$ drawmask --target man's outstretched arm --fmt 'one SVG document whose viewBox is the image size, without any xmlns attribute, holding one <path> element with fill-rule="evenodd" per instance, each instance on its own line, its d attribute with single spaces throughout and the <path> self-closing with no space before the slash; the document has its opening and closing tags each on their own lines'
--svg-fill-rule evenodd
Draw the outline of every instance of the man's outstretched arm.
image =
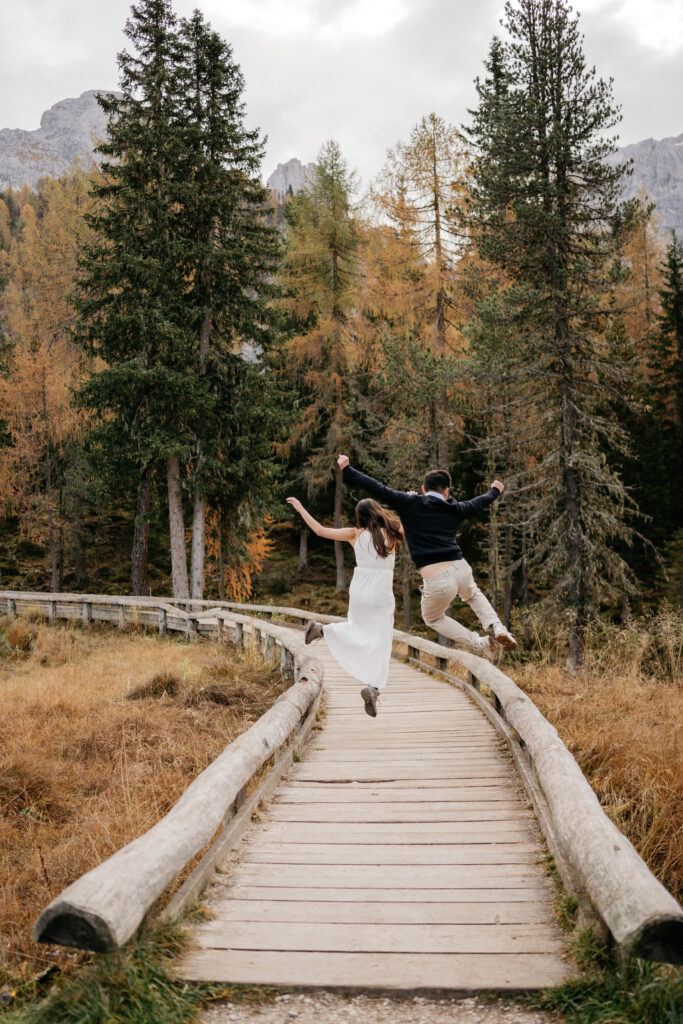
<svg viewBox="0 0 683 1024">
<path fill-rule="evenodd" d="M 410 496 L 406 492 L 393 490 L 375 479 L 358 471 L 350 466 L 348 456 L 340 454 L 336 463 L 343 472 L 344 483 L 361 488 L 377 500 L 398 511 L 406 507 L 410 500 Z"/>
<path fill-rule="evenodd" d="M 454 504 L 461 518 L 465 519 L 473 516 L 487 507 L 500 497 L 504 489 L 503 483 L 498 480 L 494 480 L 489 491 L 483 495 L 479 495 L 470 500 L 461 502 L 455 500 Z"/>
</svg>

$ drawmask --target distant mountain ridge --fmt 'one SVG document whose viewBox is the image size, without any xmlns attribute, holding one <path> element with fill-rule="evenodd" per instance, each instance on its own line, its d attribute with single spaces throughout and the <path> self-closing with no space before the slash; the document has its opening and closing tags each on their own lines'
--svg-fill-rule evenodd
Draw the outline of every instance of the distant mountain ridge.
<svg viewBox="0 0 683 1024">
<path fill-rule="evenodd" d="M 660 227 L 665 230 L 674 230 L 683 238 L 683 134 L 657 140 L 651 138 L 623 147 L 610 157 L 608 161 L 612 166 L 629 159 L 633 160 L 633 175 L 627 180 L 624 194 L 627 199 L 633 197 L 644 187 L 649 196 L 656 204 Z"/>
<path fill-rule="evenodd" d="M 15 129 L 0 129 L 0 190 L 9 187 L 17 189 L 26 184 L 33 189 L 42 176 L 57 177 L 67 171 L 76 157 L 92 160 L 94 144 L 106 135 L 106 117 L 96 101 L 97 90 L 88 90 L 79 97 L 60 100 L 42 115 L 40 128 L 34 131 Z M 608 159 L 611 164 L 633 159 L 633 175 L 626 181 L 625 196 L 631 197 L 644 187 L 656 205 L 660 226 L 665 230 L 675 229 L 683 238 L 683 134 L 659 140 L 649 139 L 621 148 Z M 314 165 L 294 158 L 279 164 L 267 179 L 267 185 L 284 200 L 290 187 L 294 193 L 302 188 Z"/>
<path fill-rule="evenodd" d="M 107 119 L 96 100 L 97 90 L 89 90 L 76 97 L 62 100 L 43 113 L 39 130 L 31 131 L 16 129 L 0 129 L 0 188 L 20 188 L 25 184 L 33 189 L 42 176 L 58 177 L 69 169 L 77 157 L 89 162 L 93 157 L 94 146 L 106 135 Z"/>
</svg>

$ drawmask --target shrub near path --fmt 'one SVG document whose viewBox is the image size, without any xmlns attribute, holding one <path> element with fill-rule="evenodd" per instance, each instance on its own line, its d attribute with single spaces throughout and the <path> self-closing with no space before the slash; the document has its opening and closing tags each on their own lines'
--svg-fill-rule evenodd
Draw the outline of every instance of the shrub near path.
<svg viewBox="0 0 683 1024">
<path fill-rule="evenodd" d="M 56 961 L 66 962 L 75 955 L 30 942 L 29 928 L 45 905 L 72 881 L 150 827 L 169 810 L 195 776 L 271 705 L 284 686 L 274 665 L 266 666 L 260 657 L 204 642 L 190 644 L 136 632 L 118 633 L 106 628 L 38 624 L 24 618 L 0 620 L 0 700 L 3 710 L 0 733 L 0 985 L 20 985 Z"/>
</svg>

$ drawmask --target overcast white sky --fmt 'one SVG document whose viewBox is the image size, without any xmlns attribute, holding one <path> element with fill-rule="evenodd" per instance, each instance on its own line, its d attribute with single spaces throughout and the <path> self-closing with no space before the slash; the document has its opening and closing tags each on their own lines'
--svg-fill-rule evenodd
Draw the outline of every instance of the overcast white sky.
<svg viewBox="0 0 683 1024">
<path fill-rule="evenodd" d="M 279 162 L 296 155 L 304 162 L 312 161 L 324 140 L 336 138 L 352 168 L 357 168 L 365 183 L 380 168 L 386 149 L 405 136 L 421 116 L 433 110 L 456 125 L 467 119 L 467 108 L 474 104 L 473 78 L 480 72 L 491 36 L 499 29 L 503 0 L 174 0 L 176 13 L 187 16 L 197 5 L 233 48 L 245 76 L 248 122 L 269 135 L 264 176 Z M 41 113 L 55 102 L 93 88 L 104 90 L 117 87 L 116 53 L 127 43 L 122 33 L 131 0 L 5 0 L 0 41 L 0 127 L 37 129 Z M 615 77 L 614 94 L 623 107 L 622 145 L 649 137 L 660 138 L 683 133 L 683 0 L 578 0 L 586 53 L 603 77 Z"/>
</svg>

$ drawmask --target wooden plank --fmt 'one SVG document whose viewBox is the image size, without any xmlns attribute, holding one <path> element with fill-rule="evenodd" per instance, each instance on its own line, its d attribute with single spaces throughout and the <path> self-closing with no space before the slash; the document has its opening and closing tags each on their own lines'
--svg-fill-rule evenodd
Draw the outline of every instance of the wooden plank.
<svg viewBox="0 0 683 1024">
<path fill-rule="evenodd" d="M 347 783 L 382 783 L 393 784 L 402 783 L 425 785 L 431 783 L 433 787 L 439 784 L 453 783 L 462 784 L 466 782 L 469 787 L 499 786 L 502 781 L 514 779 L 514 774 L 510 768 L 504 765 L 497 767 L 488 766 L 480 771 L 473 767 L 441 766 L 426 765 L 423 769 L 413 766 L 406 768 L 399 766 L 376 766 L 359 764 L 354 766 L 344 768 L 321 766 L 290 769 L 287 777 L 294 783 L 300 782 Z"/>
<path fill-rule="evenodd" d="M 387 865 L 489 865 L 538 863 L 543 858 L 539 843 L 533 843 L 446 844 L 377 845 L 303 844 L 269 842 L 259 836 L 259 841 L 242 848 L 242 856 L 252 864 L 260 863 L 281 864 L 329 864 L 362 865 L 369 862 Z"/>
<path fill-rule="evenodd" d="M 391 823 L 430 825 L 435 822 L 516 821 L 521 813 L 517 801 L 481 802 L 467 802 L 407 804 L 403 803 L 342 803 L 328 804 L 324 802 L 288 802 L 280 798 L 269 805 L 268 816 L 270 820 L 312 822 Z"/>
<path fill-rule="evenodd" d="M 233 869 L 231 877 L 242 884 L 252 880 L 257 884 L 266 884 L 276 878 L 278 886 L 309 884 L 311 889 L 348 886 L 358 887 L 360 883 L 369 888 L 397 889 L 403 886 L 449 890 L 492 887 L 497 888 L 514 887 L 546 889 L 537 864 L 451 865 L 392 865 L 389 871 L 383 864 L 345 865 L 318 865 L 314 871 L 309 865 L 281 864 L 276 873 L 269 864 L 241 861 Z"/>
<path fill-rule="evenodd" d="M 275 822 L 263 823 L 260 835 L 266 842 L 278 841 L 282 843 L 303 844 L 313 842 L 348 844 L 374 844 L 378 843 L 404 845 L 431 843 L 502 843 L 533 842 L 541 850 L 537 831 L 528 820 L 520 816 L 519 822 L 475 822 L 465 824 L 451 821 L 439 822 L 420 828 L 402 823 L 346 824 L 342 826 L 335 822 L 301 823 Z"/>
<path fill-rule="evenodd" d="M 510 759 L 504 757 L 496 746 L 492 744 L 486 747 L 481 747 L 475 750 L 470 745 L 466 751 L 456 745 L 425 749 L 419 746 L 414 749 L 407 749 L 403 746 L 399 747 L 388 746 L 384 748 L 373 747 L 369 752 L 367 747 L 349 751 L 343 751 L 338 748 L 311 749 L 307 751 L 306 764 L 326 763 L 340 765 L 362 761 L 367 764 L 398 763 L 408 765 L 422 765 L 426 762 L 431 763 L 469 764 L 492 763 L 501 763 L 510 764 Z"/>
<path fill-rule="evenodd" d="M 504 954 L 493 956 L 470 954 L 426 954 L 407 956 L 403 954 L 315 953 L 232 951 L 206 949 L 193 952 L 181 960 L 175 967 L 176 976 L 190 980 L 242 984 L 260 984 L 315 988 L 362 989 L 428 991 L 526 991 L 560 985 L 575 973 L 557 954 Z"/>
<path fill-rule="evenodd" d="M 439 757 L 427 755 L 420 759 L 406 759 L 399 756 L 365 758 L 361 757 L 347 759 L 344 761 L 330 760 L 320 757 L 303 762 L 290 772 L 290 777 L 296 779 L 309 773 L 322 772 L 327 776 L 334 772 L 341 774 L 345 777 L 354 776 L 361 770 L 367 772 L 400 772 L 405 775 L 417 777 L 422 773 L 428 778 L 445 772 L 449 778 L 452 772 L 466 776 L 507 775 L 514 775 L 514 769 L 510 763 L 498 755 L 490 754 L 484 757 L 474 758 L 457 758 L 446 756 Z"/>
<path fill-rule="evenodd" d="M 513 807 L 518 805 L 509 788 L 504 786 L 472 786 L 464 787 L 452 785 L 439 788 L 387 788 L 380 790 L 376 783 L 363 786 L 349 785 L 335 789 L 325 785 L 325 803 L 395 803 L 430 804 L 442 810 L 446 805 L 454 803 L 459 804 L 489 802 L 503 803 Z M 296 803 L 321 802 L 320 787 L 290 785 L 284 789 L 277 799 L 281 803 Z"/>
<path fill-rule="evenodd" d="M 270 951 L 400 953 L 408 954 L 473 953 L 492 955 L 515 953 L 546 953 L 560 946 L 558 927 L 544 923 L 440 924 L 317 923 L 315 929 L 303 922 L 238 922 L 219 919 L 198 924 L 193 930 L 195 939 L 209 948 L 231 950 L 266 950 Z"/>
<path fill-rule="evenodd" d="M 289 773 L 288 779 L 293 789 L 299 791 L 305 787 L 309 789 L 317 789 L 326 793 L 343 793 L 351 787 L 359 790 L 364 789 L 380 790 L 388 794 L 416 789 L 435 794 L 437 790 L 448 793 L 476 790 L 485 796 L 484 791 L 489 790 L 497 794 L 505 792 L 509 798 L 514 791 L 512 785 L 516 779 L 510 772 L 480 776 L 476 774 L 464 775 L 448 774 L 443 770 L 434 770 L 434 776 L 430 777 L 427 773 L 402 773 L 399 769 L 395 772 L 363 771 L 359 768 L 355 773 L 332 773 L 327 777 L 323 770 L 309 776 L 300 774 L 294 777 Z"/>
<path fill-rule="evenodd" d="M 358 905 L 373 904 L 403 904 L 457 906 L 469 903 L 496 906 L 511 902 L 537 905 L 540 901 L 548 909 L 553 886 L 546 880 L 544 884 L 535 888 L 518 886 L 501 888 L 435 889 L 404 887 L 399 889 L 329 887 L 316 888 L 314 892 L 306 882 L 286 887 L 278 885 L 277 879 L 270 877 L 271 886 L 264 882 L 243 885 L 237 880 L 233 882 L 222 876 L 220 880 L 221 890 L 221 904 L 213 903 L 216 908 L 225 905 L 232 900 L 263 900 L 289 902 L 314 901 L 318 904 L 351 902 Z"/>
<path fill-rule="evenodd" d="M 220 922 L 276 922 L 329 923 L 420 924 L 481 925 L 545 923 L 555 925 L 555 918 L 544 899 L 531 902 L 502 900 L 483 902 L 406 902 L 396 903 L 340 901 L 230 898 L 222 901 L 220 907 Z"/>
</svg>

